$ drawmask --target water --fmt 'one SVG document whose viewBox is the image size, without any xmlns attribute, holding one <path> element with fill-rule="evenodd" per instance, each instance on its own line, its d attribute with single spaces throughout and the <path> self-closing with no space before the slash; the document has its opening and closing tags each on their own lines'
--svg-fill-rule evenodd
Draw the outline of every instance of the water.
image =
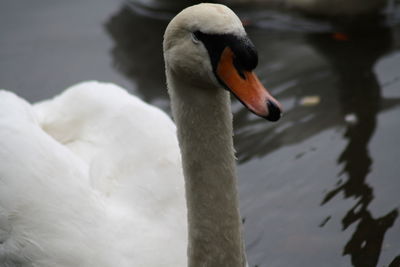
<svg viewBox="0 0 400 267">
<path fill-rule="evenodd" d="M 247 30 L 259 51 L 260 63 L 257 71 L 262 81 L 285 107 L 285 116 L 277 123 L 268 123 L 243 109 L 237 101 L 233 102 L 236 148 L 239 161 L 240 195 L 246 245 L 250 266 L 354 266 L 358 267 L 379 266 L 398 266 L 400 251 L 400 222 L 398 217 L 400 202 L 398 195 L 400 166 L 400 151 L 397 146 L 400 133 L 400 40 L 399 12 L 393 10 L 386 19 L 373 22 L 351 23 L 351 28 L 341 22 L 327 22 L 269 10 L 238 10 L 248 25 Z M 137 15 L 123 2 L 104 0 L 61 1 L 42 0 L 38 1 L 7 0 L 0 3 L 0 88 L 6 88 L 31 101 L 38 101 L 56 95 L 69 85 L 84 80 L 94 79 L 117 83 L 137 95 L 169 112 L 169 105 L 166 93 L 161 41 L 171 10 L 152 17 Z"/>
</svg>

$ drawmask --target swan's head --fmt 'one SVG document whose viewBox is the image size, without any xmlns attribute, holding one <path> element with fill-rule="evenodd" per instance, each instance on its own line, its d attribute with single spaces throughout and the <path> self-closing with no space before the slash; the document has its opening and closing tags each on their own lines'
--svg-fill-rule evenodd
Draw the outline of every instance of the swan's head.
<svg viewBox="0 0 400 267">
<path fill-rule="evenodd" d="M 223 5 L 215 4 L 200 4 L 183 9 L 169 24 L 164 35 L 164 56 L 167 70 L 175 74 L 181 79 L 185 80 L 199 88 L 214 88 L 219 91 L 221 87 L 232 92 L 249 110 L 258 115 L 272 121 L 278 120 L 281 115 L 281 105 L 262 85 L 253 71 L 257 65 L 258 61 L 257 51 L 247 35 L 240 20 L 231 9 Z"/>
</svg>

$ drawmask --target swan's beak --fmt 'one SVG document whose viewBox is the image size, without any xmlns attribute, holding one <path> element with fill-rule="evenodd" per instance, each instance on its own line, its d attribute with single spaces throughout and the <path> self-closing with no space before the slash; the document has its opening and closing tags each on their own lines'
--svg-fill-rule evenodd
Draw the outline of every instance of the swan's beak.
<svg viewBox="0 0 400 267">
<path fill-rule="evenodd" d="M 216 72 L 217 76 L 239 100 L 251 111 L 257 115 L 272 121 L 277 121 L 281 116 L 282 110 L 281 105 L 265 88 L 261 83 L 255 73 L 251 71 L 245 71 L 247 70 L 239 71 L 234 64 L 234 54 L 230 47 L 226 47 L 223 51 L 218 64 Z"/>
</svg>

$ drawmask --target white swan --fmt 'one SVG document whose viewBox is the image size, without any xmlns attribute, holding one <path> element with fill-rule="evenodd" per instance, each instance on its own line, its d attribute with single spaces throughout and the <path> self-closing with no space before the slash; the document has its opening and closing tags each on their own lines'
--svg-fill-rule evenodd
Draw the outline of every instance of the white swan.
<svg viewBox="0 0 400 267">
<path fill-rule="evenodd" d="M 114 85 L 95 82 L 84 82 L 68 89 L 58 97 L 32 106 L 12 93 L 0 91 L 0 267 L 56 267 L 209 266 L 243 266 L 245 261 L 237 199 L 231 116 L 228 90 L 232 91 L 252 112 L 271 120 L 277 120 L 280 116 L 279 104 L 265 90 L 251 71 L 257 63 L 257 55 L 239 20 L 231 10 L 221 5 L 201 4 L 184 10 L 169 23 L 164 38 L 164 50 L 168 87 L 172 102 L 173 114 L 177 124 L 179 147 L 174 124 L 162 111 L 145 103 Z M 179 146 L 182 152 L 183 176 Z"/>
</svg>

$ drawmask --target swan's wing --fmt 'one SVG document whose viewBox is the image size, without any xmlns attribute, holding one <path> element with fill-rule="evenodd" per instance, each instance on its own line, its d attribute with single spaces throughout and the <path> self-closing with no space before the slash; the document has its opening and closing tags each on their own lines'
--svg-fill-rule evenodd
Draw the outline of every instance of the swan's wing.
<svg viewBox="0 0 400 267">
<path fill-rule="evenodd" d="M 108 253 L 108 244 L 112 239 L 108 235 L 103 233 L 108 226 L 104 219 L 105 214 L 94 191 L 90 190 L 87 164 L 57 142 L 43 131 L 38 125 L 36 114 L 28 103 L 11 93 L 3 91 L 0 94 L 0 241 L 0 266 L 71 266 L 75 263 L 81 262 L 80 266 L 88 266 L 98 258 L 98 253 Z M 102 266 L 111 266 L 107 259 L 100 257 L 97 262 Z"/>
<path fill-rule="evenodd" d="M 143 257 L 151 257 L 143 262 L 157 260 L 154 255 L 158 254 L 163 261 L 169 261 L 171 266 L 185 266 L 180 259 L 186 260 L 186 210 L 184 196 L 184 187 L 180 155 L 176 134 L 175 125 L 167 115 L 159 109 L 147 104 L 115 85 L 93 81 L 75 85 L 56 98 L 36 105 L 35 109 L 40 124 L 43 129 L 85 162 L 89 166 L 88 171 L 91 186 L 100 193 L 113 217 L 122 229 L 131 229 L 134 224 L 136 228 L 129 233 L 121 232 L 121 240 L 131 233 L 135 237 L 135 241 L 130 240 L 125 249 L 131 250 L 132 244 L 141 248 L 134 250 Z M 162 249 L 169 246 L 168 250 Z"/>
<path fill-rule="evenodd" d="M 131 95 L 116 85 L 92 81 L 79 84 L 68 89 L 62 94 L 54 99 L 35 105 L 35 110 L 38 115 L 39 124 L 48 134 L 67 147 L 76 155 L 89 165 L 90 181 L 93 187 L 109 197 L 126 200 L 141 201 L 149 201 L 154 198 L 168 200 L 170 193 L 183 195 L 183 180 L 181 163 L 175 125 L 167 115 L 157 108 L 150 105 Z"/>
<path fill-rule="evenodd" d="M 56 98 L 33 107 L 12 93 L 1 92 L 0 103 L 0 265 L 9 267 L 22 266 L 60 267 L 69 266 L 87 267 L 92 266 L 159 266 L 160 262 L 165 262 L 167 266 L 186 266 L 186 213 L 183 196 L 183 184 L 174 125 L 167 116 L 160 111 L 147 105 L 118 88 L 93 82 L 75 86 Z"/>
</svg>

